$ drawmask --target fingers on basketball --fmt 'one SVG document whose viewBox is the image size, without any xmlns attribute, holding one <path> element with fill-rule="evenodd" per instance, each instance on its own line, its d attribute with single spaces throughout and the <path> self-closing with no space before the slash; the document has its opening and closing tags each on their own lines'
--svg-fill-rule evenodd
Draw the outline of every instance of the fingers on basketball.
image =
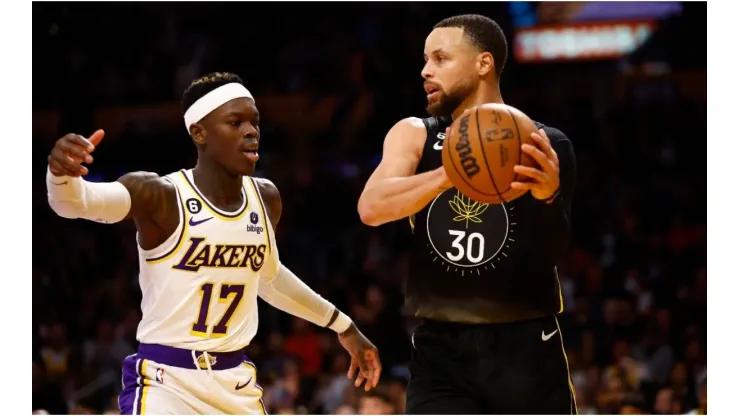
<svg viewBox="0 0 740 416">
<path fill-rule="evenodd" d="M 532 155 L 537 161 L 540 165 L 543 171 L 550 175 L 554 175 L 558 172 L 559 164 L 557 157 L 553 149 L 548 145 L 543 149 L 537 149 L 535 153 Z"/>
<path fill-rule="evenodd" d="M 549 172 L 552 167 L 548 158 L 542 150 L 536 146 L 529 145 L 525 144 L 526 145 L 522 145 L 522 151 L 527 154 L 531 156 L 537 163 L 542 171 Z"/>
<path fill-rule="evenodd" d="M 549 138 L 544 129 L 540 128 L 539 130 L 538 128 L 537 134 L 543 138 L 548 144 L 551 144 L 551 142 Z"/>
<path fill-rule="evenodd" d="M 556 167 L 559 167 L 559 161 L 557 153 L 552 146 L 551 142 L 549 138 L 543 129 L 540 129 L 537 133 L 532 133 L 532 137 L 535 142 L 540 149 L 540 150 L 544 152 L 548 159 L 552 161 Z"/>
<path fill-rule="evenodd" d="M 511 186 L 513 189 L 522 190 L 530 190 L 534 188 L 536 184 L 533 182 L 525 182 L 515 181 L 517 182 L 512 182 Z"/>
<path fill-rule="evenodd" d="M 517 174 L 527 177 L 524 179 L 526 180 L 527 178 L 535 181 L 540 182 L 544 180 L 544 173 L 537 169 L 525 166 L 517 165 L 514 169 Z M 513 182 L 512 185 L 519 182 Z"/>
</svg>

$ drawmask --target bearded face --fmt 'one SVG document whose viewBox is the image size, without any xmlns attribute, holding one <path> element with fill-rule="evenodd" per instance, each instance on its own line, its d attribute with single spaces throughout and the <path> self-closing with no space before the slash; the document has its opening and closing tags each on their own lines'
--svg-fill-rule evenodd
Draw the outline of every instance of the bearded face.
<svg viewBox="0 0 740 416">
<path fill-rule="evenodd" d="M 449 88 L 448 92 L 443 87 L 431 87 L 431 84 L 425 84 L 425 89 L 427 92 L 427 105 L 426 110 L 432 116 L 438 117 L 452 114 L 455 109 L 459 107 L 468 96 L 474 92 L 475 84 L 475 80 L 461 80 Z"/>
</svg>

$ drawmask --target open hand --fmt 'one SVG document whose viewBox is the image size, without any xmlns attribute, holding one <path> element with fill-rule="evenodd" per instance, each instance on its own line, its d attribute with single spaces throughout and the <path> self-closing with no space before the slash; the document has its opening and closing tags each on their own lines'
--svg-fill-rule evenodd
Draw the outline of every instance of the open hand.
<svg viewBox="0 0 740 416">
<path fill-rule="evenodd" d="M 345 333 L 339 334 L 339 340 L 342 345 L 349 353 L 351 357 L 351 361 L 347 376 L 351 380 L 359 368 L 359 373 L 354 383 L 355 387 L 360 387 L 365 381 L 365 390 L 368 391 L 372 388 L 376 387 L 379 381 L 382 368 L 377 348 L 359 331 L 354 323 L 344 332 Z"/>
</svg>

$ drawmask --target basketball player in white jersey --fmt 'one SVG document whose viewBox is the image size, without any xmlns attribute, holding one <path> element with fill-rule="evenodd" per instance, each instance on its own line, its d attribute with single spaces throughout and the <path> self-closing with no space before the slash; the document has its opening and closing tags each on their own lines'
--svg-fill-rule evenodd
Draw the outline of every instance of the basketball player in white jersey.
<svg viewBox="0 0 740 416">
<path fill-rule="evenodd" d="M 356 387 L 364 383 L 367 390 L 377 385 L 381 370 L 377 350 L 347 316 L 309 288 L 279 261 L 274 231 L 281 214 L 281 200 L 277 188 L 270 181 L 253 177 L 260 139 L 259 114 L 254 99 L 237 75 L 217 72 L 194 81 L 182 96 L 185 124 L 198 150 L 197 166 L 161 177 L 151 172 L 128 173 L 112 183 L 89 183 L 80 178 L 89 172 L 83 164 L 93 162 L 91 154 L 105 134 L 99 130 L 87 139 L 73 133 L 62 137 L 50 154 L 47 182 L 49 204 L 58 215 L 67 218 L 81 218 L 111 224 L 131 218 L 137 225 L 143 316 L 137 331 L 139 350 L 123 362 L 123 391 L 119 398 L 121 414 L 265 414 L 254 365 L 245 355 L 245 349 L 258 330 L 257 296 L 283 311 L 336 331 L 343 346 L 351 354 L 350 379 L 359 368 Z"/>
</svg>

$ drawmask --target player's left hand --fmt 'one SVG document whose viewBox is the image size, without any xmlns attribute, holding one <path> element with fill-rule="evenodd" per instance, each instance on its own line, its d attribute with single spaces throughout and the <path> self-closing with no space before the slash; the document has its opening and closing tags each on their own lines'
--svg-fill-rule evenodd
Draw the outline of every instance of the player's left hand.
<svg viewBox="0 0 740 416">
<path fill-rule="evenodd" d="M 351 380 L 359 368 L 359 373 L 354 383 L 355 387 L 360 387 L 365 381 L 365 390 L 368 391 L 372 388 L 376 387 L 379 381 L 382 368 L 377 348 L 361 333 L 353 322 L 352 325 L 343 333 L 338 336 L 341 344 L 349 353 L 351 357 L 351 361 L 347 376 Z"/>
<path fill-rule="evenodd" d="M 560 185 L 559 168 L 559 162 L 558 155 L 552 147 L 549 139 L 544 130 L 540 129 L 537 133 L 532 133 L 531 136 L 537 146 L 536 147 L 528 144 L 523 144 L 521 148 L 523 152 L 531 156 L 539 165 L 539 169 L 520 165 L 514 167 L 515 172 L 530 179 L 529 181 L 523 182 L 516 181 L 511 184 L 512 189 L 529 190 L 534 198 L 540 200 L 548 200 L 552 198 L 559 189 Z"/>
</svg>

